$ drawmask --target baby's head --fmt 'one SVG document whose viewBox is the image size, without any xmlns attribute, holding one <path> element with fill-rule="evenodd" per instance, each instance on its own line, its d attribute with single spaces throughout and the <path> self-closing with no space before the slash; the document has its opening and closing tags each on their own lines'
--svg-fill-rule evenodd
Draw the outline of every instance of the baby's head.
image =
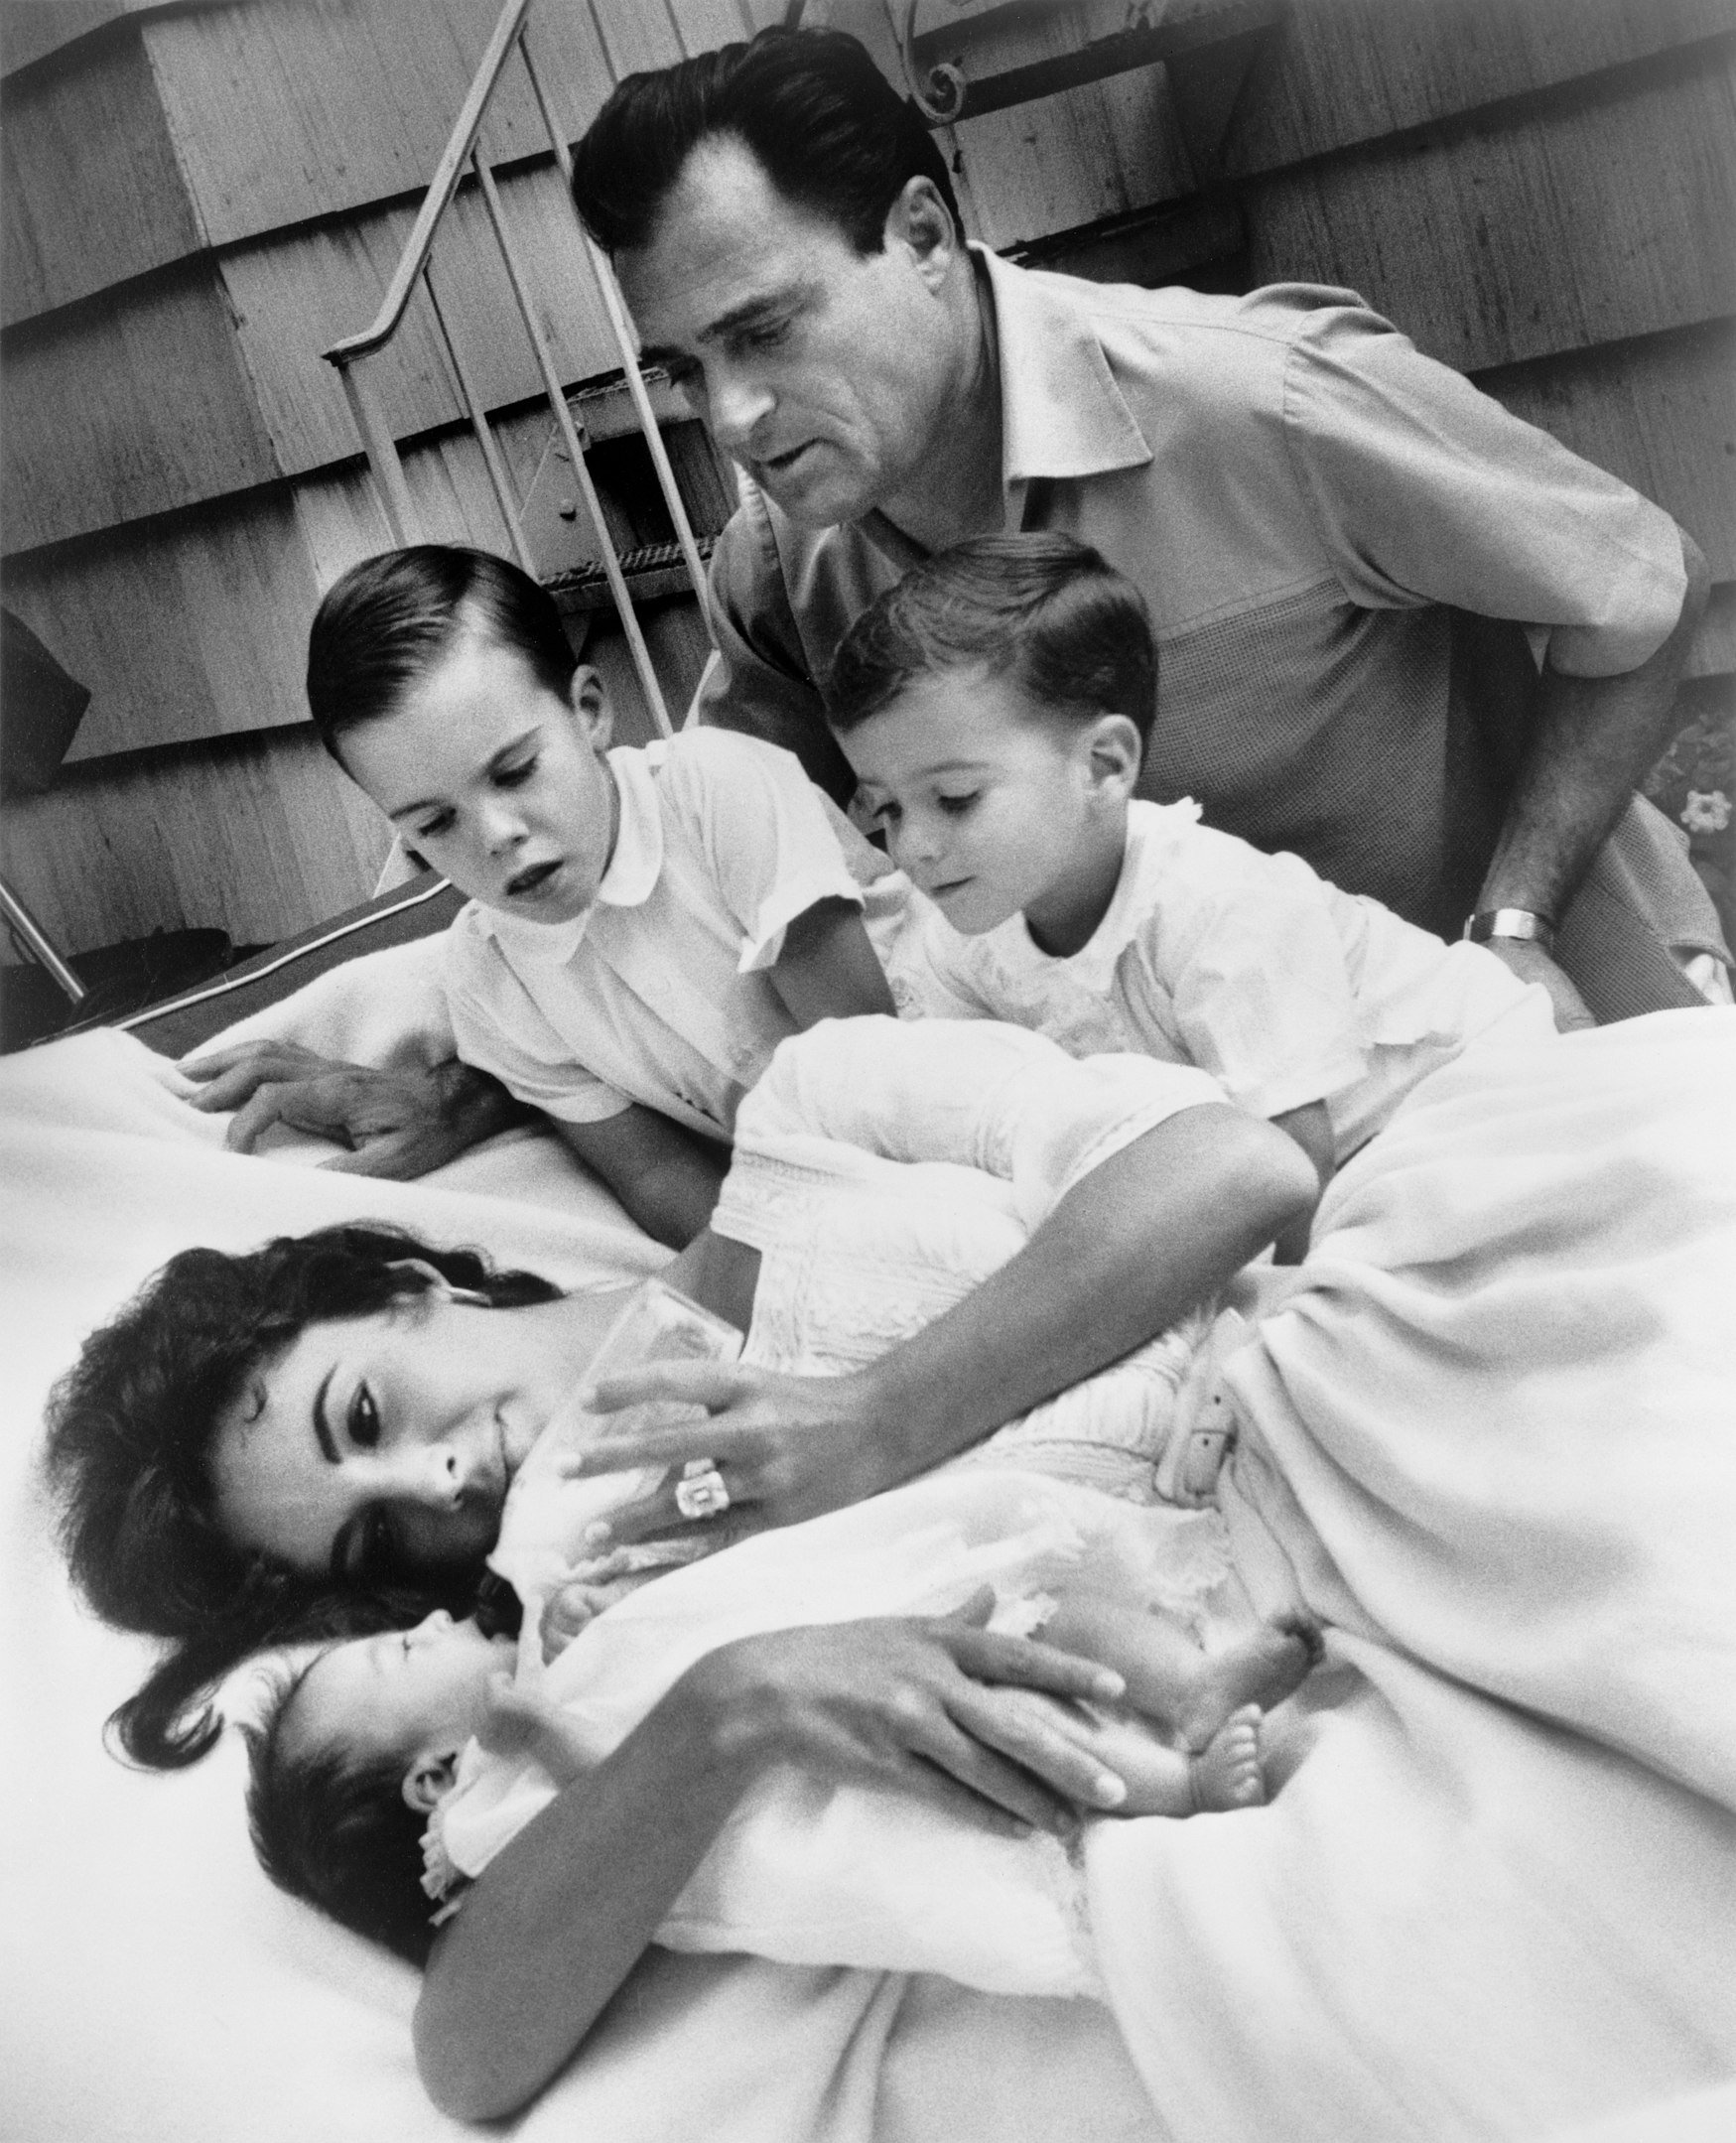
<svg viewBox="0 0 1736 2143">
<path fill-rule="evenodd" d="M 433 1940 L 421 1842 L 431 1812 L 453 1784 L 460 1752 L 485 1722 L 491 1678 L 512 1669 L 513 1641 L 484 1638 L 474 1623 L 436 1613 L 415 1628 L 332 1646 L 281 1686 L 259 1727 L 249 1732 L 249 1817 L 256 1852 L 267 1874 L 281 1888 L 421 1966 Z"/>
<path fill-rule="evenodd" d="M 1057 531 L 975 538 L 917 567 L 857 619 L 835 657 L 828 695 L 830 721 L 871 806 L 879 814 L 893 859 L 964 933 L 978 935 L 1021 910 L 1045 950 L 1069 952 L 1089 938 L 1113 893 L 1125 847 L 1126 813 L 1154 710 L 1155 657 L 1145 605 L 1137 590 L 1090 548 Z"/>
<path fill-rule="evenodd" d="M 612 717 L 598 674 L 576 664 L 552 599 L 533 579 L 505 560 L 466 548 L 426 545 L 380 555 L 351 568 L 325 596 L 311 629 L 307 687 L 314 722 L 327 747 L 417 852 L 468 896 L 541 924 L 570 921 L 590 907 L 614 848 L 619 796 L 605 757 Z"/>
</svg>

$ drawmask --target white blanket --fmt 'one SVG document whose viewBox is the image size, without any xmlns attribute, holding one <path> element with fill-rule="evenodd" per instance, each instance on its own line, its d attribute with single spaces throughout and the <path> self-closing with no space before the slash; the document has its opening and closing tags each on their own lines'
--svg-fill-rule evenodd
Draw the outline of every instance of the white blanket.
<svg viewBox="0 0 1736 2143">
<path fill-rule="evenodd" d="M 196 1242 L 242 1249 L 274 1233 L 375 1214 L 436 1238 L 475 1242 L 572 1285 L 632 1280 L 666 1261 L 552 1139 L 512 1137 L 417 1185 L 383 1184 L 220 1152 L 221 1127 L 179 1102 L 162 1061 L 125 1036 L 101 1032 L 0 1062 L 0 1355 L 6 1431 L 0 1454 L 0 1800 L 7 1893 L 0 1919 L 0 2134 L 41 2143 L 429 2143 L 473 2133 L 434 2111 L 415 2076 L 409 2030 L 417 1981 L 409 1968 L 271 1890 L 253 1864 L 242 1813 L 243 1763 L 232 1740 L 192 1774 L 163 1780 L 128 1773 L 99 1746 L 102 1719 L 135 1686 L 151 1657 L 147 1645 L 98 1626 L 76 1606 L 60 1565 L 35 1473 L 45 1396 L 81 1341 L 171 1253 Z M 1106 2015 L 1079 2022 L 1076 2004 L 967 1996 L 936 1979 L 653 1953 L 579 2061 L 510 2132 L 527 2143 L 604 2135 L 623 2143 L 694 2137 L 735 2143 L 985 2143 L 1067 2133 L 1091 2143 L 1147 2143 L 1162 2135 Z M 272 1029 L 312 1042 L 277 1008 Z"/>
<path fill-rule="evenodd" d="M 659 1958 L 520 2133 L 779 2143 L 1169 2135 L 1188 2143 L 1350 2143 L 1560 2135 L 1622 2115 L 1621 2136 L 1683 2137 L 1736 2104 L 1736 1828 L 1730 1810 L 1736 1572 L 1729 1305 L 1736 1263 L 1735 1013 L 1668 1014 L 1569 1043 L 1553 1093 L 1443 1074 L 1336 1188 L 1311 1280 L 1242 1361 L 1235 1382 L 1255 1432 L 1235 1467 L 1237 1547 L 1251 1582 L 1303 1593 L 1344 1625 L 1315 1688 L 1316 1743 L 1270 1808 L 1218 1818 L 1096 1825 L 1090 1856 L 1093 1926 L 1116 2012 L 1157 2112 L 1140 2111 L 1096 2006 L 953 1994 L 935 1980 L 707 1958 Z M 271 1893 L 248 1865 L 232 1750 L 186 1780 L 136 1780 L 97 1752 L 99 1720 L 136 1678 L 142 1648 L 93 1627 L 70 1603 L 30 1485 L 42 1397 L 83 1333 L 170 1252 L 193 1240 L 232 1245 L 365 1211 L 486 1246 L 570 1281 L 642 1272 L 659 1261 L 589 1192 L 563 1215 L 445 1185 L 377 1186 L 213 1151 L 214 1130 L 164 1093 L 137 1045 L 98 1035 L 0 1064 L 9 1476 L 3 1525 L 6 1907 L 0 2056 L 8 2129 L 48 2139 L 417 2139 L 458 2132 L 420 2099 L 408 2048 L 414 1977 Z"/>
</svg>

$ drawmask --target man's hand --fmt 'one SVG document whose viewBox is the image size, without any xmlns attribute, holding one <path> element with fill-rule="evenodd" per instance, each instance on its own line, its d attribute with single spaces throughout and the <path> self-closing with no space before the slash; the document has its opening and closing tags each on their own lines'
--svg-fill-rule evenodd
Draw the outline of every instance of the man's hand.
<svg viewBox="0 0 1736 2143">
<path fill-rule="evenodd" d="M 1484 942 L 1484 948 L 1500 959 L 1521 982 L 1542 986 L 1549 996 L 1557 1029 L 1564 1032 L 1595 1025 L 1596 1021 L 1568 976 L 1535 941 L 1515 938 L 1492 938 Z"/>
<path fill-rule="evenodd" d="M 333 1139 L 350 1149 L 324 1164 L 337 1171 L 397 1179 L 415 1178 L 452 1159 L 516 1119 L 518 1107 L 494 1079 L 454 1059 L 432 1068 L 387 1072 L 331 1060 L 293 1043 L 267 1040 L 202 1054 L 179 1066 L 185 1076 L 202 1084 L 192 1105 L 207 1113 L 236 1112 L 224 1138 L 228 1149 L 249 1153 L 274 1124 Z"/>
</svg>

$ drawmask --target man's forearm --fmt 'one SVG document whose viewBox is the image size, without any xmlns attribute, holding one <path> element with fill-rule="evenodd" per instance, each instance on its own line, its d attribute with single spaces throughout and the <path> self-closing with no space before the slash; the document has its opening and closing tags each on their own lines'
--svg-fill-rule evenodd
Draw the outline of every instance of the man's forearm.
<svg viewBox="0 0 1736 2143">
<path fill-rule="evenodd" d="M 875 1387 L 872 1412 L 896 1439 L 897 1479 L 924 1470 L 1164 1331 L 1205 1300 L 1314 1204 L 1320 1187 L 1313 1165 L 1296 1145 L 1273 1128 L 1227 1105 L 1189 1109 L 1148 1133 L 1076 1183 L 1020 1253 L 941 1318 L 861 1374 Z"/>
<path fill-rule="evenodd" d="M 1594 858 L 1645 775 L 1669 742 L 1676 685 L 1706 600 L 1708 572 L 1696 545 L 1682 536 L 1687 586 L 1680 617 L 1669 637 L 1647 662 L 1631 672 L 1605 677 L 1577 677 L 1544 667 L 1537 729 L 1479 896 L 1479 910 L 1523 909 L 1558 922 Z"/>
</svg>

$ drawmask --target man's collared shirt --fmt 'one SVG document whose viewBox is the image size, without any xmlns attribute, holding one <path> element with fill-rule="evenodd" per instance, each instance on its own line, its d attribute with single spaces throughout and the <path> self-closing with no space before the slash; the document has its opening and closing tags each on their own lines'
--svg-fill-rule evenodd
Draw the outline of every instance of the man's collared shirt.
<svg viewBox="0 0 1736 2143">
<path fill-rule="evenodd" d="M 1198 796 L 1211 823 L 1270 851 L 1292 848 L 1328 878 L 1448 935 L 1468 912 L 1494 845 L 1523 737 L 1502 734 L 1502 701 L 1524 704 L 1536 681 L 1520 625 L 1542 628 L 1555 668 L 1594 676 L 1633 668 L 1664 642 L 1678 616 L 1686 581 L 1675 526 L 1662 510 L 1486 397 L 1342 291 L 1286 284 L 1237 298 L 1108 285 L 1020 269 L 979 252 L 994 306 L 1000 356 L 1007 525 L 1062 528 L 1095 546 L 1144 593 L 1159 649 L 1158 712 L 1140 790 L 1156 800 Z M 744 478 L 739 509 L 719 541 L 712 576 L 725 662 L 708 692 L 704 719 L 785 743 L 838 796 L 851 786 L 816 689 L 849 623 L 901 570 L 865 524 L 802 531 Z M 1455 660 L 1456 612 L 1508 622 L 1475 675 Z"/>
</svg>

